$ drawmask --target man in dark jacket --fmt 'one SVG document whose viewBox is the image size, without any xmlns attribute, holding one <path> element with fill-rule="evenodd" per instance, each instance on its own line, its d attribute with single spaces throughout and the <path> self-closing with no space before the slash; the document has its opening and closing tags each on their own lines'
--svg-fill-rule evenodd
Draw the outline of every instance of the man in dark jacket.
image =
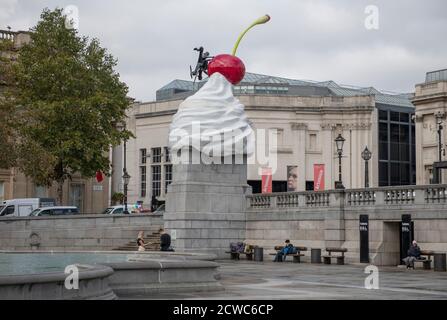
<svg viewBox="0 0 447 320">
<path fill-rule="evenodd" d="M 414 261 L 418 259 L 420 259 L 421 253 L 420 247 L 418 246 L 416 241 L 413 241 L 407 253 L 408 255 L 404 260 L 406 264 L 407 269 L 412 268 L 414 269 Z"/>
<path fill-rule="evenodd" d="M 163 251 L 174 251 L 171 246 L 171 239 L 170 235 L 166 233 L 164 229 L 160 229 L 159 231 L 161 235 L 160 240 L 160 250 Z"/>
<path fill-rule="evenodd" d="M 294 247 L 293 244 L 290 243 L 290 240 L 286 239 L 288 240 L 285 240 L 285 246 L 279 251 L 277 253 L 275 257 L 274 262 L 281 262 L 285 261 L 285 259 L 286 255 L 291 253 Z"/>
</svg>

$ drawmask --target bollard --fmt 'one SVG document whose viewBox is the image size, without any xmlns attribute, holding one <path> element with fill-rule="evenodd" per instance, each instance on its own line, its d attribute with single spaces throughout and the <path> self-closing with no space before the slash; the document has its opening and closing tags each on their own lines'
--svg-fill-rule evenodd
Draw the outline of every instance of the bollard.
<svg viewBox="0 0 447 320">
<path fill-rule="evenodd" d="M 320 264 L 321 264 L 321 249 L 311 249 L 311 263 Z"/>
<path fill-rule="evenodd" d="M 446 254 L 444 253 L 435 253 L 434 256 L 434 271 L 439 271 L 443 272 L 447 271 L 446 266 Z"/>
</svg>

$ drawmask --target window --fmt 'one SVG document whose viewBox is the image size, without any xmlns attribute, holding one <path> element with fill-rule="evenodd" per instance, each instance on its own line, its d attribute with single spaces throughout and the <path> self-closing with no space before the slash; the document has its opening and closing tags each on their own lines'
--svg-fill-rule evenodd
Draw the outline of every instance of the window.
<svg viewBox="0 0 447 320">
<path fill-rule="evenodd" d="M 13 206 L 8 206 L 6 209 L 6 214 L 4 215 L 13 215 L 15 212 L 15 206 L 11 205 Z"/>
<path fill-rule="evenodd" d="M 316 150 L 317 146 L 317 135 L 316 133 L 314 134 L 310 134 L 309 137 L 309 150 Z"/>
<path fill-rule="evenodd" d="M 140 169 L 140 197 L 146 197 L 147 184 L 146 180 L 147 170 L 146 166 L 141 166 Z"/>
<path fill-rule="evenodd" d="M 152 148 L 152 163 L 161 163 L 161 148 L 159 147 L 157 148 Z"/>
<path fill-rule="evenodd" d="M 314 181 L 306 181 L 306 191 L 314 191 Z"/>
<path fill-rule="evenodd" d="M 415 184 L 416 180 L 415 165 L 415 127 L 410 121 L 413 119 L 412 112 L 401 112 L 389 110 L 379 110 L 379 130 L 378 134 L 379 142 L 379 186 L 406 185 Z"/>
<path fill-rule="evenodd" d="M 160 196 L 161 192 L 161 166 L 157 165 L 156 166 L 152 166 L 152 195 L 157 197 Z"/>
<path fill-rule="evenodd" d="M 146 164 L 147 162 L 147 149 L 140 149 L 140 163 L 142 164 Z"/>
<path fill-rule="evenodd" d="M 0 180 L 0 202 L 4 201 L 4 182 L 1 182 Z"/>
<path fill-rule="evenodd" d="M 172 165 L 166 165 L 165 168 L 165 193 L 167 193 L 168 186 L 171 184 L 172 180 Z"/>
</svg>

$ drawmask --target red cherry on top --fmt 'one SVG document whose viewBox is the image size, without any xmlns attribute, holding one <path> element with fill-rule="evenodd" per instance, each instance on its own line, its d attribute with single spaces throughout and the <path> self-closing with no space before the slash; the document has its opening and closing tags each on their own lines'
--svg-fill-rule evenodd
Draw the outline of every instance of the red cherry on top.
<svg viewBox="0 0 447 320">
<path fill-rule="evenodd" d="M 222 54 L 216 56 L 209 62 L 208 67 L 208 75 L 210 76 L 216 72 L 222 74 L 228 81 L 234 85 L 238 84 L 245 76 L 245 66 L 241 59 L 235 56 L 228 54 Z"/>
</svg>

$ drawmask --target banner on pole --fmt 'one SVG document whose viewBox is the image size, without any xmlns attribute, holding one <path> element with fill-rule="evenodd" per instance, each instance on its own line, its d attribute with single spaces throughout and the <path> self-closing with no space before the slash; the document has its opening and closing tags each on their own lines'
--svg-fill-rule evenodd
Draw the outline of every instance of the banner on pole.
<svg viewBox="0 0 447 320">
<path fill-rule="evenodd" d="M 324 191 L 325 186 L 324 181 L 324 177 L 325 165 L 323 164 L 315 164 L 314 167 L 314 191 Z"/>
<path fill-rule="evenodd" d="M 272 193 L 272 169 L 270 168 L 262 168 L 262 193 Z"/>
</svg>

